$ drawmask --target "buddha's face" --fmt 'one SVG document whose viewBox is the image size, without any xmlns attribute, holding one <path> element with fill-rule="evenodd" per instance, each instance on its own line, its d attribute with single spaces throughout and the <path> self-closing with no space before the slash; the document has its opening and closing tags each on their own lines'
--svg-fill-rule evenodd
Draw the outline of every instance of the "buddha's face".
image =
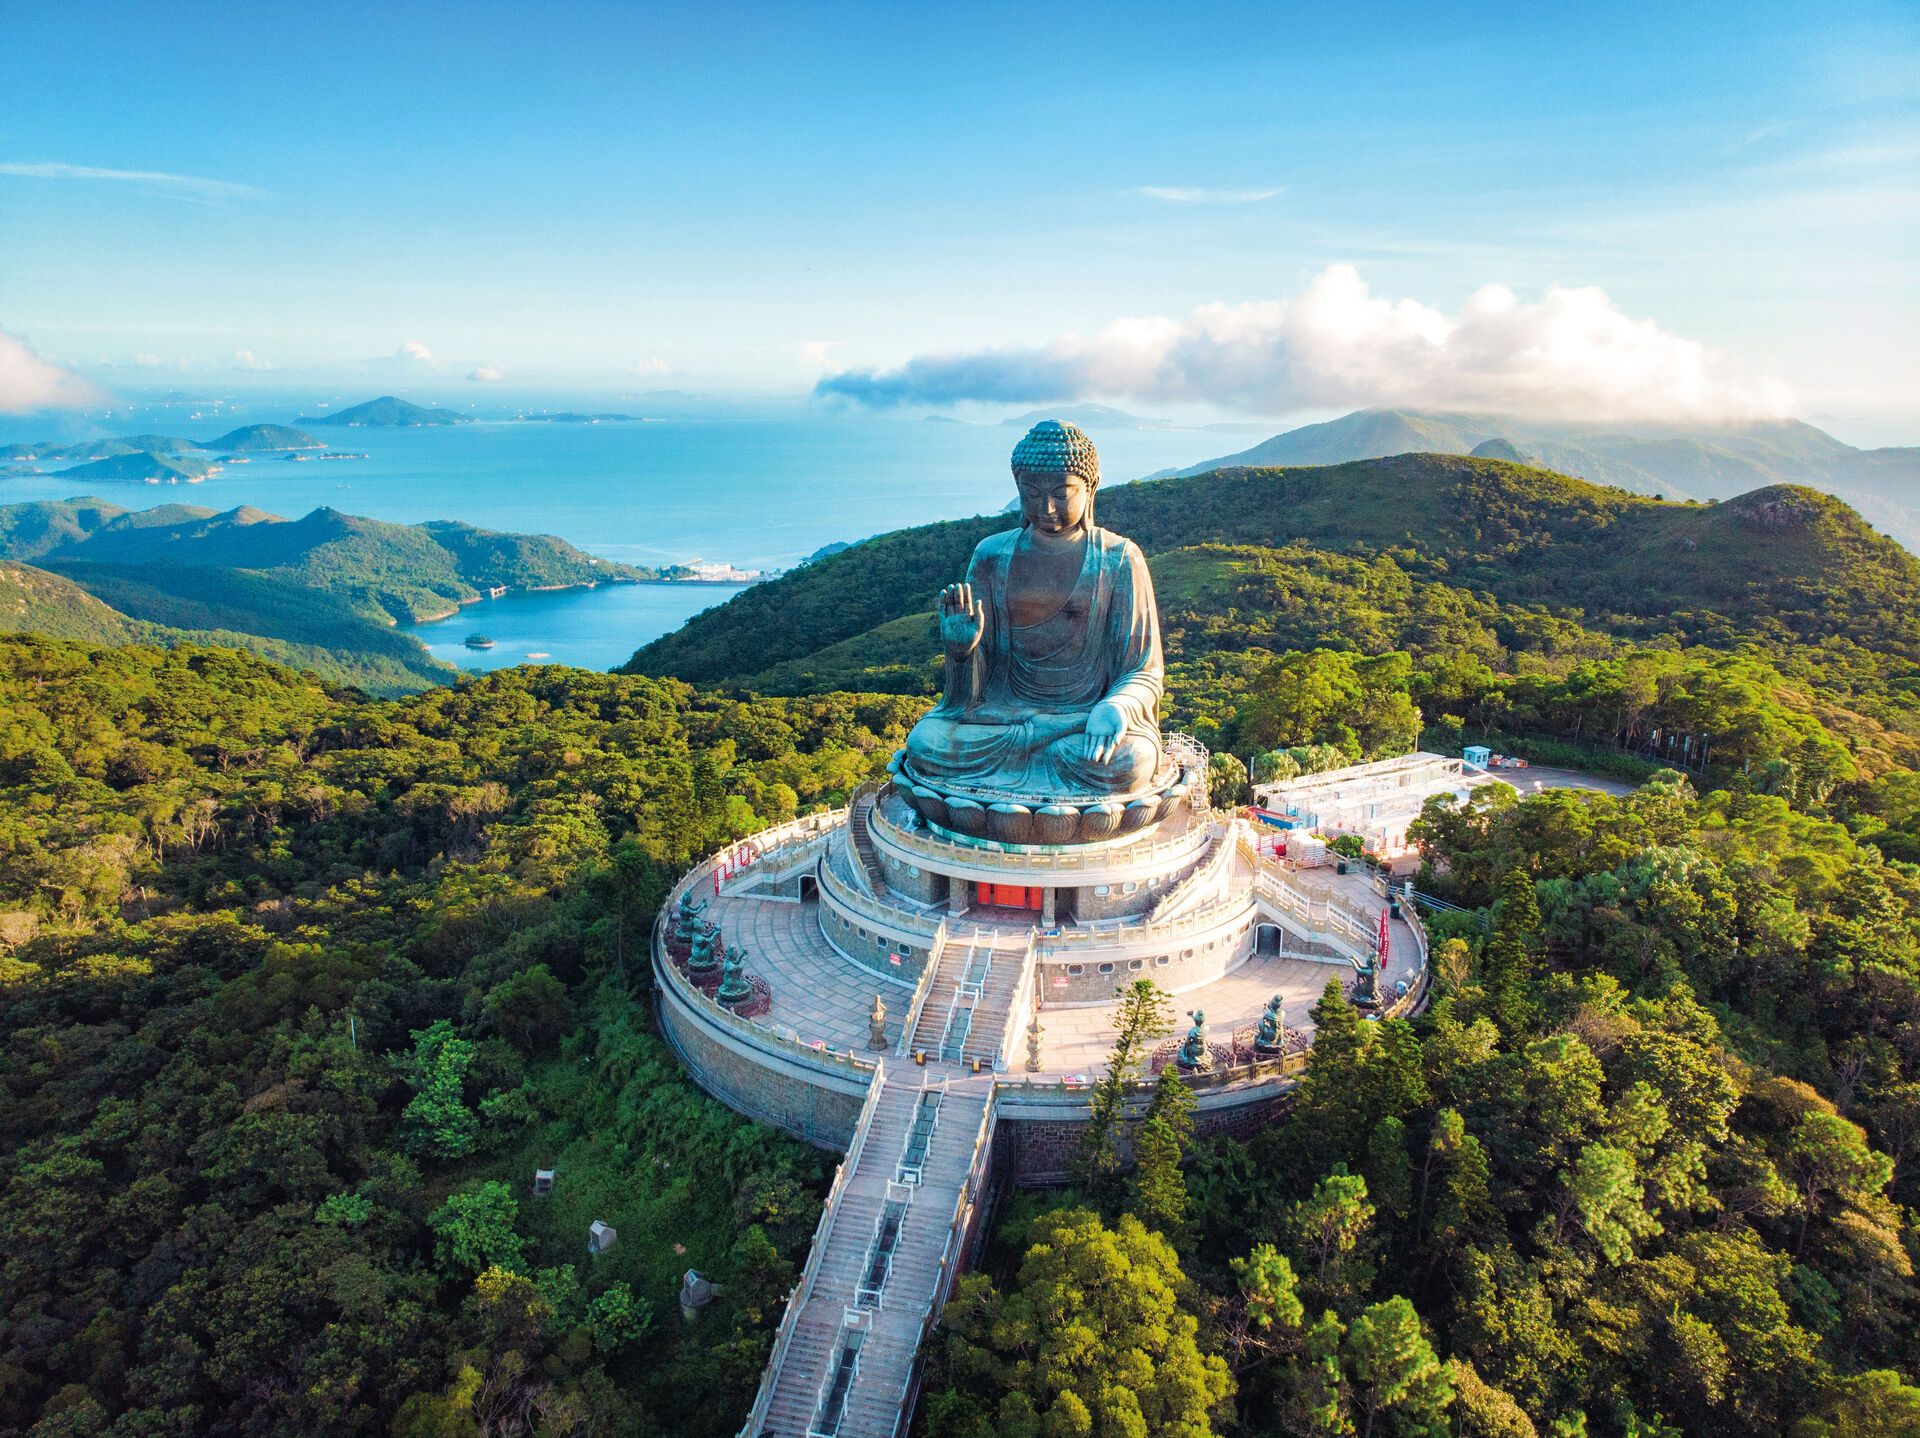
<svg viewBox="0 0 1920 1438">
<path fill-rule="evenodd" d="M 1073 473 L 1060 474 L 1022 474 L 1017 477 L 1024 519 L 1027 525 L 1043 534 L 1054 536 L 1072 535 L 1084 527 L 1090 506 L 1092 490 L 1083 477 Z"/>
</svg>

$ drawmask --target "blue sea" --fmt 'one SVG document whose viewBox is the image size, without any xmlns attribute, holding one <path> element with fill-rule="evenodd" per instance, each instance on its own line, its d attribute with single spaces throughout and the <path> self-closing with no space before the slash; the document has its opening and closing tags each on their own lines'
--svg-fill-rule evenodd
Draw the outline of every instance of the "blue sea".
<svg viewBox="0 0 1920 1438">
<path fill-rule="evenodd" d="M 449 518 L 497 530 L 556 534 L 590 553 L 643 566 L 704 560 L 760 570 L 789 567 L 829 544 L 932 521 L 998 511 L 1014 496 L 1007 459 L 1020 431 L 1012 427 L 878 416 L 808 414 L 702 417 L 590 424 L 493 421 L 434 428 L 312 429 L 332 449 L 368 458 L 297 462 L 259 454 L 197 485 L 77 484 L 56 474 L 0 476 L 0 504 L 92 494 L 130 508 L 182 502 L 220 511 L 246 504 L 291 518 L 321 506 L 401 523 Z M 646 585 L 506 596 L 417 631 L 434 653 L 466 667 L 493 668 L 541 655 L 599 669 L 624 661 L 635 648 L 736 592 L 732 587 Z M 1200 430 L 1118 429 L 1094 435 L 1108 485 L 1243 448 L 1259 436 Z M 251 405 L 202 409 L 197 421 L 180 405 L 123 411 L 85 433 L 164 433 L 205 440 L 246 422 L 289 422 L 301 409 Z M 0 443 L 77 436 L 12 417 L 0 429 Z M 459 641 L 479 629 L 499 641 L 490 651 L 467 651 Z"/>
</svg>

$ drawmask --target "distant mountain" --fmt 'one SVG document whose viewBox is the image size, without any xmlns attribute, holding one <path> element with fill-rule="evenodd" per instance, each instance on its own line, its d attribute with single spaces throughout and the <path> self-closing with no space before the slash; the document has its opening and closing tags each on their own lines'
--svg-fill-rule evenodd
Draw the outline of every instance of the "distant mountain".
<svg viewBox="0 0 1920 1438">
<path fill-rule="evenodd" d="M 255 424 L 234 429 L 214 439 L 202 442 L 199 447 L 205 450 L 234 453 L 311 450 L 326 448 L 324 443 L 306 432 L 296 428 L 274 424 Z"/>
<path fill-rule="evenodd" d="M 1519 464 L 1530 464 L 1534 462 L 1528 457 L 1522 454 L 1507 440 L 1499 438 L 1485 440 L 1470 451 L 1470 457 L 1492 459 Z"/>
<path fill-rule="evenodd" d="M 114 519 L 129 514 L 123 507 L 95 497 L 81 497 L 62 501 L 47 501 L 0 506 L 0 558 L 31 563 L 44 555 L 78 543 Z"/>
<path fill-rule="evenodd" d="M 1545 468 L 1636 493 L 1670 498 L 1725 499 L 1769 484 L 1799 484 L 1836 494 L 1858 507 L 1863 516 L 1914 549 L 1920 549 L 1920 449 L 1859 450 L 1810 425 L 1792 420 L 1712 428 L 1554 424 L 1502 416 L 1367 408 L 1335 420 L 1287 431 L 1241 452 L 1147 476 L 1151 479 L 1192 476 L 1223 468 L 1336 464 L 1405 453 L 1470 454 L 1494 439 Z"/>
<path fill-rule="evenodd" d="M 1125 430 L 1171 428 L 1166 422 L 1142 418 L 1116 408 L 1094 403 L 1087 403 L 1036 410 L 1004 419 L 1001 426 L 1025 430 L 1044 420 L 1052 419 L 1074 424 L 1084 429 Z"/>
<path fill-rule="evenodd" d="M 446 613 L 496 587 L 538 589 L 654 578 L 657 573 L 597 559 L 552 536 L 503 534 L 449 521 L 403 526 L 322 509 L 292 521 L 246 505 L 220 513 L 201 506 L 173 503 L 138 512 L 92 498 L 0 507 L 0 561 L 27 563 L 81 589 L 132 621 L 165 627 L 170 636 L 233 644 L 380 692 L 398 692 L 451 678 L 453 673 L 394 625 Z M 43 583 L 35 598 L 39 613 L 53 604 Z"/>
<path fill-rule="evenodd" d="M 515 417 L 520 422 L 541 423 L 591 424 L 602 423 L 637 422 L 636 417 L 622 413 L 589 413 L 561 412 L 546 414 L 522 414 Z"/>
<path fill-rule="evenodd" d="M 158 483 L 197 483 L 219 469 L 217 464 L 197 454 L 189 453 L 166 454 L 143 450 L 89 462 L 57 472 L 62 476 L 85 482 L 104 481 Z"/>
<path fill-rule="evenodd" d="M 471 422 L 471 417 L 450 409 L 425 407 L 391 396 L 384 396 L 326 416 L 301 417 L 293 422 L 297 425 L 360 427 L 403 427 L 436 426 Z"/>
<path fill-rule="evenodd" d="M 252 570 L 338 596 L 366 619 L 382 623 L 411 622 L 445 613 L 495 587 L 552 588 L 655 577 L 653 572 L 592 558 L 555 537 L 499 533 L 449 521 L 417 525 L 394 524 L 321 508 L 292 521 L 246 505 L 222 513 L 196 506 L 178 505 L 141 513 L 118 512 L 55 548 L 37 547 L 36 562 Z M 0 557 L 22 557 L 0 548 Z"/>
<path fill-rule="evenodd" d="M 0 446 L 0 462 L 49 461 L 82 461 L 91 465 L 101 461 L 126 460 L 131 462 L 113 467 L 60 471 L 83 478 L 122 481 L 179 482 L 185 477 L 178 470 L 206 464 L 203 454 L 231 454 L 325 449 L 323 442 L 299 429 L 273 424 L 246 425 L 207 441 L 157 434 L 142 434 L 62 444 L 49 441 Z M 146 464 L 142 457 L 157 457 L 172 464 Z"/>
</svg>

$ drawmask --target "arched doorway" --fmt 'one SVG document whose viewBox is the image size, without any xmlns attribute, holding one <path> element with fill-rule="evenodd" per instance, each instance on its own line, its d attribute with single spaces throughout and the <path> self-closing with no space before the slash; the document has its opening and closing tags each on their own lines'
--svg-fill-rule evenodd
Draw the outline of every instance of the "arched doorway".
<svg viewBox="0 0 1920 1438">
<path fill-rule="evenodd" d="M 1256 925 L 1255 936 L 1255 955 L 1280 955 L 1282 936 L 1280 926 L 1269 923 L 1264 923 Z"/>
</svg>

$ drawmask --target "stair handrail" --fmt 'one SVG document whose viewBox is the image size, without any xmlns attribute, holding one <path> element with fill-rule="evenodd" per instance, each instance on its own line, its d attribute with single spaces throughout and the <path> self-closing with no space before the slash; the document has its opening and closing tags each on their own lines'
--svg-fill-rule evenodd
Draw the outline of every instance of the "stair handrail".
<svg viewBox="0 0 1920 1438">
<path fill-rule="evenodd" d="M 1219 878 L 1221 871 L 1238 853 L 1237 845 L 1233 840 L 1241 821 L 1229 819 L 1212 854 L 1191 873 L 1173 885 L 1145 914 L 1145 922 L 1150 925 L 1165 921 L 1174 916 L 1191 900 Z"/>
<path fill-rule="evenodd" d="M 1006 1072 L 1007 1055 L 1017 1051 L 1020 1037 L 1033 1013 L 1038 1010 L 1040 1002 L 1037 966 L 1038 928 L 1029 930 L 1026 946 L 1012 991 L 1013 996 L 1007 1019 L 994 1052 L 993 1069 L 996 1073 Z"/>
<path fill-rule="evenodd" d="M 949 932 L 948 919 L 942 917 L 928 946 L 928 957 L 917 982 L 902 1025 L 901 1036 L 895 1051 L 897 1056 L 903 1057 L 907 1055 L 942 959 Z"/>
<path fill-rule="evenodd" d="M 833 1178 L 813 1234 L 806 1262 L 789 1296 L 753 1403 L 738 1438 L 755 1438 L 761 1430 L 808 1291 L 821 1266 L 840 1197 L 863 1152 L 884 1085 L 884 1065 L 876 1059 L 872 1078 L 845 1155 Z"/>
<path fill-rule="evenodd" d="M 981 1158 L 990 1141 L 994 1125 L 996 1106 L 990 1094 L 983 1108 L 980 1125 L 975 1135 L 971 1156 L 961 1183 L 936 1271 L 933 1290 L 921 1315 L 913 1348 L 916 1358 L 909 1365 L 907 1377 L 903 1382 L 893 1433 L 895 1438 L 904 1438 L 917 1394 L 921 1368 L 917 1359 L 951 1292 L 953 1279 L 958 1266 L 958 1251 L 969 1210 L 982 1169 Z"/>
</svg>

